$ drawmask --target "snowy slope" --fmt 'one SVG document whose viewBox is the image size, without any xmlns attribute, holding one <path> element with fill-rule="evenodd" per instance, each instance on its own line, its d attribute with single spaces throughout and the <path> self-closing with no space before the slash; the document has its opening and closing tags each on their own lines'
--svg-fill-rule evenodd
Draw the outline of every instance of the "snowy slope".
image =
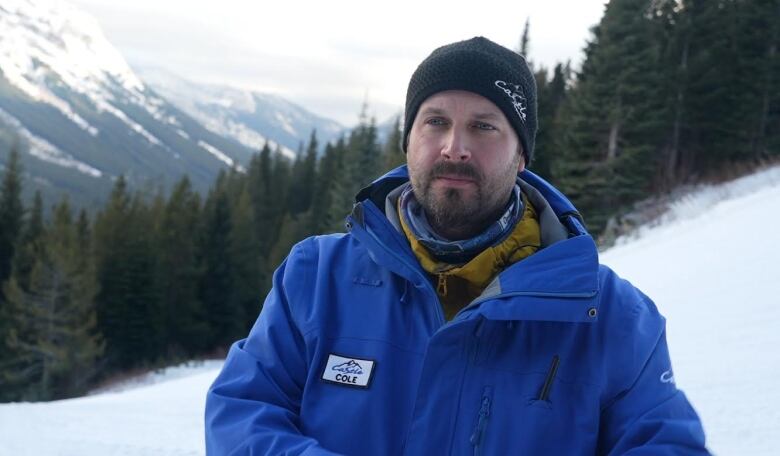
<svg viewBox="0 0 780 456">
<path fill-rule="evenodd" d="M 664 224 L 645 230 L 602 255 L 602 260 L 651 296 L 668 319 L 668 334 L 678 386 L 684 389 L 703 419 L 711 450 L 718 455 L 775 455 L 780 447 L 780 350 L 780 302 L 778 298 L 780 270 L 780 242 L 775 230 L 780 224 L 780 166 L 720 187 L 705 188 L 675 204 Z M 205 391 L 217 373 L 218 363 L 204 365 L 187 377 L 181 368 L 151 379 L 154 384 L 82 398 L 41 404 L 0 404 L 0 455 L 203 455 L 203 408 Z"/>
<path fill-rule="evenodd" d="M 202 366 L 188 369 L 189 375 L 181 376 L 183 369 L 173 369 L 165 375 L 152 376 L 147 385 L 128 390 L 48 403 L 26 404 L 7 404 L 0 406 L 0 456 L 44 455 L 81 456 L 104 455 L 200 455 L 205 453 L 203 438 L 203 413 L 206 389 L 217 373 L 221 362 L 207 362 Z"/>
<path fill-rule="evenodd" d="M 780 225 L 780 166 L 720 187 L 707 188 L 675 204 L 669 216 L 672 221 L 640 233 L 640 237 L 610 250 L 600 259 L 650 296 L 667 318 L 667 332 L 677 384 L 685 391 L 704 421 L 710 448 L 719 455 L 776 455 L 780 446 L 780 300 L 780 237 L 777 230 Z"/>
</svg>

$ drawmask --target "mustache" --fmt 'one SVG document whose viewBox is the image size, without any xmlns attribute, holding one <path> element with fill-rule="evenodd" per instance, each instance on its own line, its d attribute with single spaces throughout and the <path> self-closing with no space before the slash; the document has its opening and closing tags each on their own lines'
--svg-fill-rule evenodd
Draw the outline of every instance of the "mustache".
<svg viewBox="0 0 780 456">
<path fill-rule="evenodd" d="M 464 177 L 479 182 L 481 181 L 481 175 L 472 165 L 467 163 L 445 162 L 439 162 L 433 166 L 430 172 L 431 177 L 452 176 Z"/>
</svg>

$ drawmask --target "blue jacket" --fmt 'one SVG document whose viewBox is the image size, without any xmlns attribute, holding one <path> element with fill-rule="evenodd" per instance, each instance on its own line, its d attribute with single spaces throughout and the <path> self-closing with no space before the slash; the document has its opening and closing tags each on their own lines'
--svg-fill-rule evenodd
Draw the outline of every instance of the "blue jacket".
<svg viewBox="0 0 780 456">
<path fill-rule="evenodd" d="M 403 237 L 383 213 L 385 195 L 407 179 L 405 166 L 385 175 L 362 193 L 347 223 L 349 233 L 309 238 L 296 245 L 274 276 L 273 287 L 249 336 L 233 345 L 223 368 L 207 394 L 206 439 L 208 454 L 330 455 L 537 454 L 707 454 L 700 419 L 674 382 L 665 336 L 664 320 L 650 299 L 599 262 L 595 244 L 582 225 L 572 204 L 554 188 L 527 170 L 519 176 L 549 203 L 547 209 L 568 233 L 564 237 L 503 271 L 481 296 L 446 323 L 436 293 Z"/>
</svg>

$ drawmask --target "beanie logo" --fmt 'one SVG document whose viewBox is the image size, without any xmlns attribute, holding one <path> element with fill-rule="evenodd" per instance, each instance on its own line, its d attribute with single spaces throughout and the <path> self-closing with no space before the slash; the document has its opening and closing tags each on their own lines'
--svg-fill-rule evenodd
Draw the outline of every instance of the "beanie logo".
<svg viewBox="0 0 780 456">
<path fill-rule="evenodd" d="M 519 85 L 509 83 L 499 80 L 495 80 L 495 86 L 504 92 L 510 99 L 515 110 L 522 121 L 525 122 L 526 118 L 527 100 L 523 93 L 521 86 Z"/>
</svg>

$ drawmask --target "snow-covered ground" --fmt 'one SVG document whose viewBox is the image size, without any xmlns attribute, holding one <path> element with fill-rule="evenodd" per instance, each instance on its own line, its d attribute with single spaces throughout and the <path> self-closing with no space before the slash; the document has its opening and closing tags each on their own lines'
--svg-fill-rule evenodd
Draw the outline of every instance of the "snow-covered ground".
<svg viewBox="0 0 780 456">
<path fill-rule="evenodd" d="M 780 455 L 780 307 L 780 182 L 780 166 L 720 186 L 705 188 L 675 203 L 665 223 L 652 228 L 640 230 L 638 237 L 624 242 L 601 255 L 601 260 L 650 296 L 667 318 L 667 333 L 677 384 L 684 390 L 702 418 L 711 451 L 719 455 Z"/>
<path fill-rule="evenodd" d="M 780 237 L 775 230 L 780 226 L 780 168 L 774 168 L 723 186 L 705 188 L 675 204 L 663 224 L 643 230 L 603 254 L 601 259 L 651 296 L 668 319 L 668 332 L 677 383 L 685 390 L 704 422 L 710 448 L 717 455 L 776 455 L 780 444 L 780 299 Z M 174 368 L 87 397 L 48 403 L 0 405 L 0 455 L 203 455 L 203 413 L 205 391 L 217 373 L 220 363 L 216 361 L 195 366 Z"/>
</svg>

